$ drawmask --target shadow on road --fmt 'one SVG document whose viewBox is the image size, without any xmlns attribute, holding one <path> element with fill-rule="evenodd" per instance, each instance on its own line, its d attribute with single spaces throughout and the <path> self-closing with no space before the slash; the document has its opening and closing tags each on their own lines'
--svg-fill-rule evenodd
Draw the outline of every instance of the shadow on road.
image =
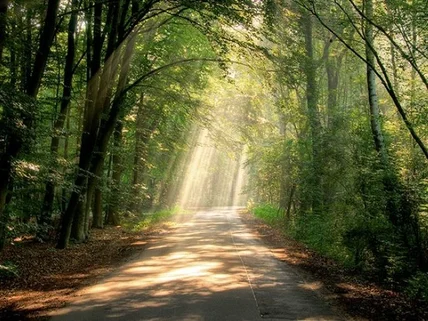
<svg viewBox="0 0 428 321">
<path fill-rule="evenodd" d="M 289 320 L 340 320 L 332 312 L 326 303 L 317 297 L 312 289 L 306 285 L 291 269 L 287 268 L 273 257 L 269 250 L 246 229 L 234 210 L 217 209 L 198 212 L 191 220 L 183 223 L 174 233 L 158 239 L 145 249 L 142 255 L 132 262 L 124 266 L 113 275 L 99 284 L 83 291 L 74 303 L 63 309 L 55 312 L 54 321 L 81 320 L 256 320 L 268 319 Z"/>
</svg>

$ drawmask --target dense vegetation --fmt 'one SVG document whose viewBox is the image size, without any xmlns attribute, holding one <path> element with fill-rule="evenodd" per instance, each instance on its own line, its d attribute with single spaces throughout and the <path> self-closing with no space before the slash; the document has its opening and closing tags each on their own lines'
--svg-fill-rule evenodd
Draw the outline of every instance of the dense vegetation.
<svg viewBox="0 0 428 321">
<path fill-rule="evenodd" d="M 245 161 L 247 176 L 246 192 L 254 211 L 296 238 L 352 268 L 360 270 L 394 286 L 406 287 L 413 296 L 428 295 L 427 147 L 428 129 L 426 125 L 428 95 L 426 1 L 374 0 L 304 0 L 276 1 L 226 0 L 222 1 L 162 0 L 1 0 L 0 5 L 0 249 L 12 238 L 23 233 L 34 233 L 39 241 L 56 239 L 58 248 L 67 248 L 70 239 L 81 243 L 88 238 L 90 228 L 101 228 L 106 224 L 118 225 L 122 219 L 150 208 L 173 207 L 182 185 L 186 151 L 194 142 L 189 137 L 196 125 L 211 128 L 213 138 L 226 154 Z"/>
<path fill-rule="evenodd" d="M 338 260 L 350 268 L 361 270 L 376 279 L 394 286 L 409 286 L 408 291 L 415 297 L 426 297 L 428 264 L 428 224 L 426 208 L 427 186 L 427 160 L 426 143 L 428 135 L 425 118 L 428 97 L 426 75 L 427 68 L 426 29 L 424 22 L 428 10 L 424 1 L 348 1 L 298 1 L 272 10 L 269 22 L 275 27 L 269 35 L 272 45 L 267 56 L 272 64 L 270 78 L 273 102 L 269 108 L 262 107 L 257 110 L 257 116 L 264 126 L 254 125 L 248 152 L 255 213 L 273 224 L 283 226 L 286 233 L 304 242 L 314 249 Z"/>
</svg>

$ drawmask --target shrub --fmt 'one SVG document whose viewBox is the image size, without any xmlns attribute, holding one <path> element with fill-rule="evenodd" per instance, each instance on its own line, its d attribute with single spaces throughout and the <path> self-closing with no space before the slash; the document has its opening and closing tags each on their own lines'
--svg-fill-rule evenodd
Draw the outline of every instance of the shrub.
<svg viewBox="0 0 428 321">
<path fill-rule="evenodd" d="M 406 292 L 412 299 L 425 301 L 428 302 L 428 273 L 426 272 L 417 272 L 413 277 L 408 280 L 408 284 L 406 288 Z"/>
<path fill-rule="evenodd" d="M 0 278 L 15 278 L 19 276 L 18 269 L 17 265 L 13 264 L 12 262 L 6 261 L 2 264 L 0 264 Z"/>
</svg>

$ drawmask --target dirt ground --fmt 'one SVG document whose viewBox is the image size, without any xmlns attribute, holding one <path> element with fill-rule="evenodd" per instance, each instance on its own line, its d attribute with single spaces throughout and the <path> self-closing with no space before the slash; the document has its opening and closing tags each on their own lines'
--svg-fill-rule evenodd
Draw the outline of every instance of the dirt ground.
<svg viewBox="0 0 428 321">
<path fill-rule="evenodd" d="M 45 320 L 48 312 L 63 306 L 71 299 L 76 291 L 85 286 L 96 283 L 121 264 L 129 260 L 137 253 L 143 250 L 152 237 L 171 231 L 175 225 L 168 222 L 156 226 L 143 233 L 130 233 L 119 227 L 112 227 L 92 231 L 90 240 L 86 243 L 74 245 L 65 250 L 56 250 L 53 244 L 46 243 L 42 244 L 34 242 L 30 239 L 18 240 L 4 250 L 0 255 L 0 264 L 9 261 L 16 265 L 19 276 L 14 278 L 0 278 L 0 320 Z M 332 261 L 324 258 L 309 250 L 303 245 L 287 238 L 278 230 L 273 229 L 251 215 L 246 213 L 241 213 L 241 217 L 270 247 L 272 252 L 281 260 L 297 267 L 304 277 L 318 287 L 323 287 L 333 294 L 329 299 L 336 301 L 350 315 L 371 320 L 428 320 L 428 306 L 407 299 L 404 295 L 385 289 L 341 268 Z"/>
<path fill-rule="evenodd" d="M 0 264 L 6 262 L 13 262 L 17 267 L 18 277 L 12 278 L 0 278 L 0 320 L 47 320 L 46 316 L 49 311 L 64 306 L 78 289 L 97 282 L 117 267 L 131 258 L 138 252 L 142 251 L 151 238 L 173 228 L 169 223 L 157 225 L 144 233 L 130 233 L 119 227 L 110 227 L 100 230 L 92 230 L 90 240 L 86 243 L 72 245 L 64 250 L 56 250 L 53 243 L 37 243 L 30 239 L 18 240 L 4 250 L 0 255 Z"/>
</svg>

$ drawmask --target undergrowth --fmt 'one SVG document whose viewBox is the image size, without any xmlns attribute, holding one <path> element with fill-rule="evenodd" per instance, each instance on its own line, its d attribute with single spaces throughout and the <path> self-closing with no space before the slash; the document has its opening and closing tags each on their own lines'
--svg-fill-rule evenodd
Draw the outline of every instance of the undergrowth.
<svg viewBox="0 0 428 321">
<path fill-rule="evenodd" d="M 342 234 L 343 227 L 339 225 L 337 221 L 333 219 L 321 219 L 313 215 L 308 215 L 296 220 L 287 222 L 282 211 L 270 204 L 261 204 L 250 208 L 250 211 L 257 217 L 261 219 L 267 224 L 276 228 L 280 228 L 285 235 L 291 238 L 299 241 L 303 243 L 311 249 L 325 256 L 333 259 L 344 266 L 354 269 L 354 264 L 352 256 L 347 248 L 343 245 Z"/>
<path fill-rule="evenodd" d="M 352 219 L 340 219 L 336 216 L 326 213 L 322 215 L 307 214 L 286 219 L 277 208 L 269 204 L 259 204 L 248 208 L 255 216 L 261 219 L 267 224 L 282 231 L 284 235 L 300 242 L 321 255 L 332 259 L 345 268 L 360 272 L 370 279 L 377 280 L 391 288 L 400 290 L 414 300 L 428 302 L 428 273 L 424 271 L 418 271 L 406 277 L 399 274 L 407 268 L 406 254 L 399 256 L 399 251 L 391 246 L 391 238 L 386 220 L 382 217 L 352 224 Z M 375 250 L 385 250 L 386 254 L 370 252 L 370 246 L 375 240 L 387 250 L 376 246 Z M 379 266 L 383 266 L 387 273 L 387 278 L 379 278 Z"/>
<path fill-rule="evenodd" d="M 181 208 L 175 205 L 175 207 L 164 209 L 158 211 L 152 212 L 144 212 L 140 214 L 136 215 L 135 214 L 130 216 L 124 221 L 123 226 L 126 230 L 133 232 L 139 232 L 144 231 L 156 224 L 163 223 L 167 223 L 171 220 L 174 215 L 187 213 Z"/>
</svg>

